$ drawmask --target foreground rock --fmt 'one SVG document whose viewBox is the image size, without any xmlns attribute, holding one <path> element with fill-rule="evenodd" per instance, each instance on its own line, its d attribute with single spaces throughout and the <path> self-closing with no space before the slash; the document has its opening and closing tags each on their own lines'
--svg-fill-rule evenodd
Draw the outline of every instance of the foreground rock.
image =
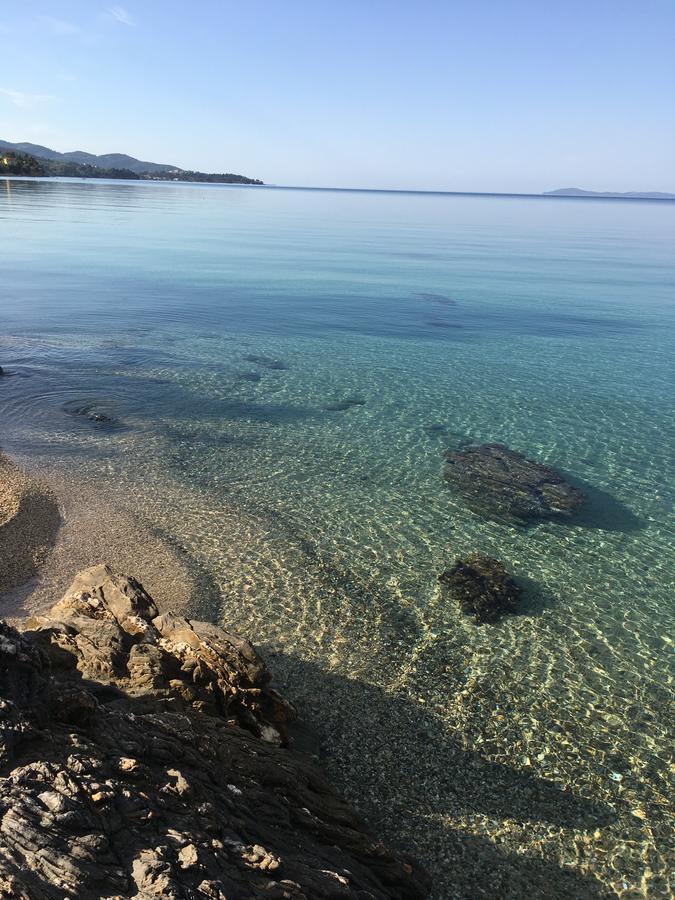
<svg viewBox="0 0 675 900">
<path fill-rule="evenodd" d="M 159 612 L 141 585 L 102 566 L 83 572 L 49 614 L 29 620 L 22 634 L 0 622 L 0 896 L 39 900 L 43 898 L 228 898 L 418 898 L 426 896 L 427 880 L 408 859 L 396 858 L 371 836 L 325 780 L 311 758 L 287 748 L 288 729 L 296 713 L 269 685 L 270 675 L 251 644 L 214 626 Z"/>
<path fill-rule="evenodd" d="M 479 554 L 474 554 L 463 560 L 459 560 L 439 577 L 441 584 L 453 598 L 457 599 L 463 612 L 475 616 L 477 622 L 494 622 L 504 614 L 516 611 L 521 588 L 498 560 Z"/>
<path fill-rule="evenodd" d="M 490 443 L 455 451 L 447 451 L 444 455 L 446 462 L 444 477 L 455 493 L 461 497 L 471 509 L 488 517 L 504 518 L 515 522 L 526 522 L 537 519 L 569 516 L 584 500 L 583 493 L 563 479 L 554 469 L 530 460 L 500 443 Z"/>
</svg>

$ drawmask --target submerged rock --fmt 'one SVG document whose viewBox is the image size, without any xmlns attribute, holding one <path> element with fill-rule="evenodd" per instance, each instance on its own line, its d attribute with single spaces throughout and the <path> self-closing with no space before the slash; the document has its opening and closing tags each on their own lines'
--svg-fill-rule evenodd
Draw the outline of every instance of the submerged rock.
<svg viewBox="0 0 675 900">
<path fill-rule="evenodd" d="M 288 369 L 287 364 L 281 360 L 276 359 L 262 355 L 251 354 L 244 357 L 246 361 L 251 362 L 265 368 L 272 370 L 284 370 Z"/>
<path fill-rule="evenodd" d="M 66 410 L 70 415 L 85 418 L 93 423 L 111 425 L 118 424 L 116 419 L 104 413 L 97 412 L 93 404 L 79 406 L 67 406 Z"/>
<path fill-rule="evenodd" d="M 474 554 L 463 560 L 457 560 L 453 566 L 439 576 L 440 584 L 458 601 L 462 611 L 475 616 L 477 622 L 494 622 L 504 614 L 516 611 L 517 602 L 522 590 L 505 568 L 498 560 L 481 554 Z"/>
<path fill-rule="evenodd" d="M 0 894 L 20 898 L 177 898 L 181 897 L 242 898 L 424 898 L 428 891 L 428 879 L 409 858 L 389 852 L 371 836 L 349 806 L 335 794 L 312 758 L 287 747 L 294 708 L 270 688 L 270 672 L 249 642 L 211 624 L 193 621 L 169 612 L 159 614 L 154 602 L 139 583 L 100 565 L 79 575 L 63 599 L 45 615 L 29 619 L 22 633 L 0 622 Z"/>
<path fill-rule="evenodd" d="M 448 433 L 448 427 L 445 425 L 440 423 L 434 423 L 423 427 L 423 431 L 430 436 L 440 436 Z"/>
<path fill-rule="evenodd" d="M 500 443 L 490 443 L 455 451 L 447 451 L 444 455 L 446 462 L 444 473 L 445 480 L 470 508 L 488 517 L 504 518 L 520 522 L 536 519 L 568 516 L 586 499 L 581 491 L 564 480 L 554 469 L 530 460 Z"/>
<path fill-rule="evenodd" d="M 350 397 L 330 404 L 323 408 L 327 411 L 345 411 L 355 407 L 363 406 L 367 403 L 365 399 L 354 397 Z"/>
</svg>

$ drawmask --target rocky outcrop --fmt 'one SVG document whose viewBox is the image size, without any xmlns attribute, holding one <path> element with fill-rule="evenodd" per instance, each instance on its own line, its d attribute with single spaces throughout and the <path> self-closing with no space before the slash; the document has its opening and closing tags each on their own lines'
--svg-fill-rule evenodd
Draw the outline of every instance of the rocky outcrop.
<svg viewBox="0 0 675 900">
<path fill-rule="evenodd" d="M 374 838 L 327 783 L 312 758 L 289 748 L 289 731 L 296 711 L 270 687 L 270 672 L 248 642 L 215 626 L 159 611 L 141 585 L 100 565 L 79 575 L 65 597 L 44 616 L 31 618 L 22 633 L 0 622 L 0 896 L 39 900 L 55 898 L 243 898 L 420 898 L 427 895 L 427 880 L 412 861 L 392 855 Z"/>
<path fill-rule="evenodd" d="M 583 502 L 584 496 L 581 491 L 564 480 L 554 469 L 530 460 L 500 443 L 490 443 L 455 451 L 448 451 L 443 455 L 446 461 L 444 476 L 453 491 L 473 510 L 487 517 L 504 519 L 520 523 L 543 518 L 556 518 L 568 516 Z"/>
<path fill-rule="evenodd" d="M 453 566 L 438 577 L 442 586 L 454 598 L 458 601 L 463 612 L 474 616 L 477 622 L 493 622 L 505 614 L 516 610 L 521 588 L 498 560 L 481 554 L 474 554 L 463 560 L 457 560 Z"/>
</svg>

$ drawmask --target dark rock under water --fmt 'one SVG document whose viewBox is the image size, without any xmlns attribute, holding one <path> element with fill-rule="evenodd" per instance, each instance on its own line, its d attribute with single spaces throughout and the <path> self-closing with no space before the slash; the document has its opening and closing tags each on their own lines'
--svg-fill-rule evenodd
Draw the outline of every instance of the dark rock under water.
<svg viewBox="0 0 675 900">
<path fill-rule="evenodd" d="M 97 411 L 94 404 L 87 404 L 79 406 L 67 405 L 64 409 L 69 415 L 86 419 L 92 423 L 104 425 L 113 425 L 117 424 L 117 420 L 113 417 L 101 412 Z"/>
<path fill-rule="evenodd" d="M 288 369 L 288 365 L 284 361 L 262 355 L 251 354 L 244 357 L 246 361 L 251 362 L 269 370 L 275 370 L 279 371 Z"/>
<path fill-rule="evenodd" d="M 366 400 L 356 397 L 350 397 L 343 400 L 334 402 L 329 404 L 323 408 L 327 411 L 345 411 L 355 407 L 365 406 Z"/>
<path fill-rule="evenodd" d="M 448 428 L 446 425 L 439 423 L 434 423 L 423 427 L 423 430 L 427 435 L 437 437 L 448 433 Z"/>
<path fill-rule="evenodd" d="M 473 510 L 487 517 L 505 519 L 521 523 L 538 519 L 568 517 L 581 505 L 585 498 L 580 490 L 567 482 L 558 472 L 544 465 L 530 460 L 500 443 L 488 443 L 454 451 L 446 451 L 444 477 L 449 486 Z"/>
<path fill-rule="evenodd" d="M 481 554 L 474 554 L 463 560 L 457 560 L 454 565 L 439 576 L 439 580 L 443 588 L 454 598 L 458 600 L 460 607 L 464 613 L 474 615 L 478 623 L 493 622 L 505 614 L 516 611 L 518 600 L 522 590 L 505 568 L 498 560 Z"/>
<path fill-rule="evenodd" d="M 238 377 L 240 381 L 256 383 L 260 382 L 262 377 L 260 373 L 255 371 L 249 371 L 247 372 L 241 372 Z"/>
</svg>

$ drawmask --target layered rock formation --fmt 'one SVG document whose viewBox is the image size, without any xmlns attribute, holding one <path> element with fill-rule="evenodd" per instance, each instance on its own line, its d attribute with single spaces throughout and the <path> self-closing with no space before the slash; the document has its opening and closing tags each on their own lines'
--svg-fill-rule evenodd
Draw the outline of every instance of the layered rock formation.
<svg viewBox="0 0 675 900">
<path fill-rule="evenodd" d="M 545 465 L 529 460 L 520 454 L 499 443 L 490 443 L 455 451 L 447 451 L 444 456 L 446 462 L 444 474 L 446 481 L 471 509 L 487 517 L 504 519 L 522 523 L 537 519 L 569 516 L 585 499 L 582 492 L 564 480 L 560 474 Z"/>
<path fill-rule="evenodd" d="M 427 878 L 411 860 L 395 856 L 375 840 L 325 780 L 312 758 L 287 747 L 295 711 L 270 686 L 270 674 L 250 643 L 220 628 L 167 613 L 159 615 L 152 599 L 138 583 L 101 566 L 82 573 L 48 615 L 29 619 L 22 633 L 0 622 L 0 896 L 36 900 L 56 898 L 228 898 L 420 898 L 427 895 Z"/>
</svg>

